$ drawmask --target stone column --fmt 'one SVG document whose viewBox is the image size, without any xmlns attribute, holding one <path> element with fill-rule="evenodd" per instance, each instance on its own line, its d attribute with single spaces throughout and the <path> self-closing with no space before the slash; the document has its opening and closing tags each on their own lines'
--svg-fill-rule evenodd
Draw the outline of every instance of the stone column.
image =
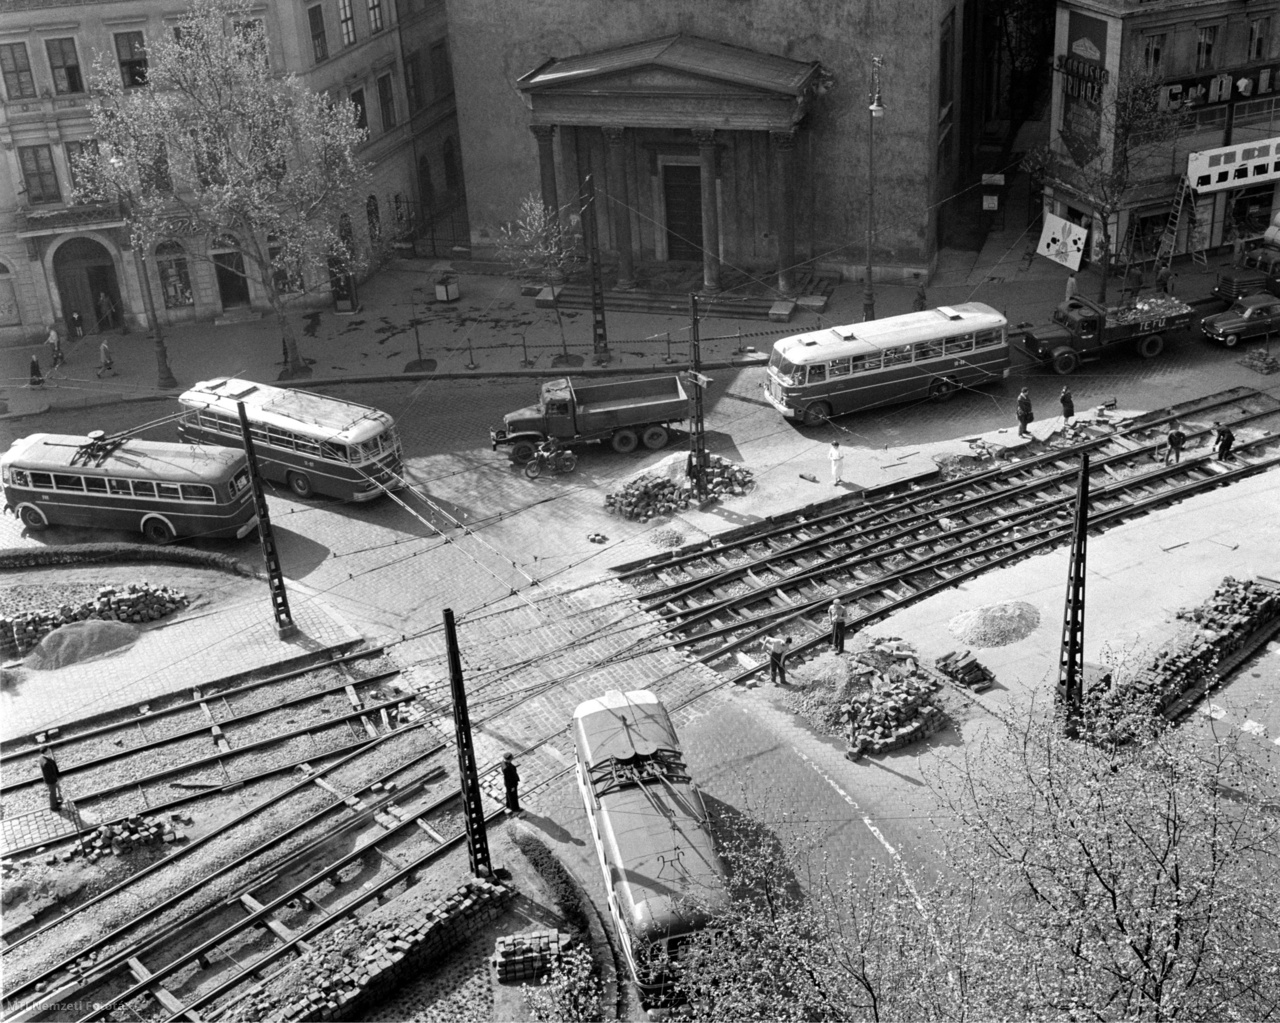
<svg viewBox="0 0 1280 1023">
<path fill-rule="evenodd" d="M 615 241 L 619 261 L 616 288 L 628 289 L 635 287 L 634 270 L 630 226 L 630 205 L 626 177 L 625 129 L 621 127 L 604 127 L 603 132 L 606 140 L 609 202 Z"/>
<path fill-rule="evenodd" d="M 539 161 L 540 181 L 542 202 L 555 213 L 557 221 L 559 220 L 559 207 L 553 144 L 556 126 L 536 124 L 529 126 L 537 141 Z"/>
<path fill-rule="evenodd" d="M 778 251 L 778 289 L 785 295 L 794 294 L 795 234 L 795 152 L 797 132 L 793 129 L 785 132 L 778 131 L 770 132 L 775 156 L 776 183 L 775 206 L 775 227 Z"/>
<path fill-rule="evenodd" d="M 716 186 L 717 178 L 717 154 L 714 129 L 694 129 L 693 133 L 699 145 L 701 168 L 701 208 L 704 281 L 703 288 L 704 293 L 717 293 L 720 289 L 720 277 L 718 207 Z"/>
</svg>

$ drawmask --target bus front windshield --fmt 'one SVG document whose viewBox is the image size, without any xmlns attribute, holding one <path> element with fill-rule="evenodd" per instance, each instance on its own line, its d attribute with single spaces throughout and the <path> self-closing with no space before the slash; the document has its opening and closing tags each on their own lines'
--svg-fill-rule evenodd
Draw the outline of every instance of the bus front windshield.
<svg viewBox="0 0 1280 1023">
<path fill-rule="evenodd" d="M 798 367 L 785 358 L 776 348 L 771 354 L 769 367 L 782 384 L 789 385 L 794 385 L 802 381 L 804 373 L 802 367 Z"/>
</svg>

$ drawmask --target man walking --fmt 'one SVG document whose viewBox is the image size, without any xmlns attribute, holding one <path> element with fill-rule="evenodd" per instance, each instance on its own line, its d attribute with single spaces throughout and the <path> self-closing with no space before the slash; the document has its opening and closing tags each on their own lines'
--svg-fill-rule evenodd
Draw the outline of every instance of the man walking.
<svg viewBox="0 0 1280 1023">
<path fill-rule="evenodd" d="M 41 773 L 49 792 L 50 810 L 55 811 L 59 809 L 62 801 L 60 789 L 60 769 L 49 747 L 45 746 L 41 749 L 40 767 Z"/>
<path fill-rule="evenodd" d="M 48 375 L 49 379 L 53 379 L 58 375 L 66 376 L 61 372 L 61 368 L 64 364 L 65 360 L 60 337 L 55 326 L 51 325 L 45 342 L 51 349 L 51 357 L 52 365 Z"/>
<path fill-rule="evenodd" d="M 844 453 L 838 441 L 832 441 L 830 447 L 828 455 L 830 461 L 832 482 L 837 486 L 841 485 L 844 459 Z"/>
<path fill-rule="evenodd" d="M 773 637 L 767 643 L 770 660 L 770 681 L 776 684 L 787 685 L 785 665 L 785 660 L 793 640 L 789 636 L 784 640 L 780 637 Z"/>
<path fill-rule="evenodd" d="M 844 645 L 847 617 L 847 611 L 840 598 L 834 598 L 830 607 L 829 614 L 831 625 L 831 643 L 833 652 L 839 654 L 844 652 Z"/>
<path fill-rule="evenodd" d="M 96 375 L 99 379 L 105 374 L 112 376 L 117 375 L 113 368 L 113 362 L 110 349 L 107 341 L 104 338 L 99 345 L 100 363 Z"/>
<path fill-rule="evenodd" d="M 1028 389 L 1024 386 L 1017 397 L 1017 409 L 1016 413 L 1019 426 L 1018 433 L 1019 438 L 1030 436 L 1027 427 L 1033 420 L 1033 411 Z"/>
<path fill-rule="evenodd" d="M 1217 457 L 1223 461 L 1233 460 L 1232 451 L 1235 439 L 1233 431 L 1229 428 L 1216 421 L 1214 422 L 1215 434 L 1214 442 L 1217 450 Z"/>
<path fill-rule="evenodd" d="M 1065 288 L 1065 301 L 1068 302 L 1077 295 L 1077 283 L 1076 274 L 1073 270 L 1067 278 Z"/>
<path fill-rule="evenodd" d="M 1179 464 L 1182 450 L 1185 445 L 1187 437 L 1176 420 L 1172 425 L 1166 439 L 1166 447 L 1163 464 L 1167 466 L 1172 456 L 1174 464 Z"/>
<path fill-rule="evenodd" d="M 518 796 L 519 772 L 514 762 L 513 753 L 505 753 L 502 770 L 506 796 L 506 808 L 513 813 L 521 812 Z"/>
<path fill-rule="evenodd" d="M 1060 395 L 1060 402 L 1062 410 L 1063 423 L 1064 429 L 1070 425 L 1074 415 L 1074 408 L 1073 395 L 1068 386 L 1064 385 Z"/>
<path fill-rule="evenodd" d="M 29 367 L 29 382 L 28 387 L 33 388 L 44 387 L 44 376 L 37 355 L 32 354 Z"/>
<path fill-rule="evenodd" d="M 918 312 L 926 310 L 927 306 L 927 295 L 924 283 L 917 273 L 917 287 L 912 307 L 913 311 Z"/>
</svg>

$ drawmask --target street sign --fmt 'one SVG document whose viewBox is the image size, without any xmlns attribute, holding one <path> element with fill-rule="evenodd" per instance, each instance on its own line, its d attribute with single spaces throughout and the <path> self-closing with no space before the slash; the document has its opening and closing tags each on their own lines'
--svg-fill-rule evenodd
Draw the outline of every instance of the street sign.
<svg viewBox="0 0 1280 1023">
<path fill-rule="evenodd" d="M 689 383 L 693 383 L 700 387 L 708 387 L 712 381 L 710 378 L 700 373 L 689 371 L 681 372 L 681 378 Z"/>
</svg>

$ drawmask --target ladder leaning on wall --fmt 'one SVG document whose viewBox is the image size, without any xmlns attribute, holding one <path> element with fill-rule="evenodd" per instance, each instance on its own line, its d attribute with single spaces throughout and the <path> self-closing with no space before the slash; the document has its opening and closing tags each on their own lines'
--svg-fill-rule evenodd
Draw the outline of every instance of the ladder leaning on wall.
<svg viewBox="0 0 1280 1023">
<path fill-rule="evenodd" d="M 1173 255 L 1185 208 L 1189 219 L 1187 224 L 1189 249 L 1193 262 L 1207 267 L 1207 257 L 1204 249 L 1190 249 L 1190 243 L 1194 240 L 1196 224 L 1195 197 L 1188 175 L 1184 173 L 1178 185 L 1169 215 L 1157 249 L 1156 258 L 1157 266 L 1170 261 Z"/>
</svg>

